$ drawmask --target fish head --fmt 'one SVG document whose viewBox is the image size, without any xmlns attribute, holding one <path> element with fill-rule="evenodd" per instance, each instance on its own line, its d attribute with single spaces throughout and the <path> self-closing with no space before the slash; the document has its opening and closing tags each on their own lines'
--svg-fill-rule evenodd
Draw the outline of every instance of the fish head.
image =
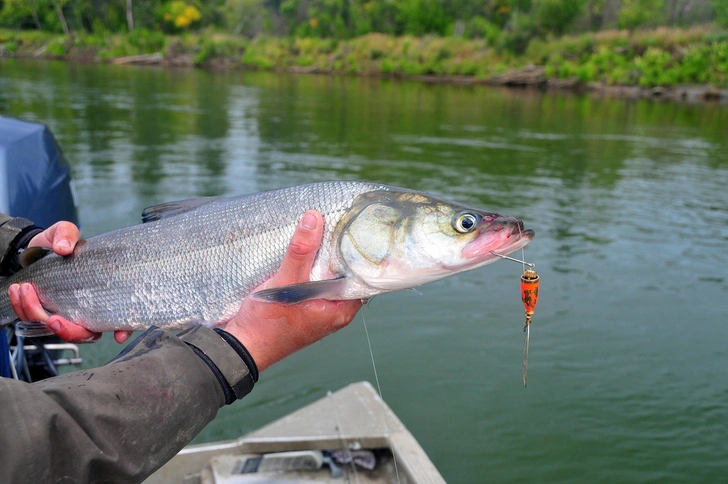
<svg viewBox="0 0 728 484">
<path fill-rule="evenodd" d="M 471 207 L 416 191 L 393 190 L 368 192 L 358 198 L 339 232 L 339 252 L 349 274 L 355 276 L 360 283 L 383 292 L 406 289 L 478 268 L 501 259 L 492 252 L 506 255 L 525 246 L 534 236 L 534 231 L 524 229 L 522 221 L 490 211 Z"/>
</svg>

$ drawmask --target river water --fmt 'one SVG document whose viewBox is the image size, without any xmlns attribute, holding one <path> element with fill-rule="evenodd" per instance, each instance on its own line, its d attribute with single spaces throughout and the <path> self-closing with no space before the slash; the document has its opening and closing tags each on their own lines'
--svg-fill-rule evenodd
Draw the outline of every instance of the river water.
<svg viewBox="0 0 728 484">
<path fill-rule="evenodd" d="M 505 261 L 409 292 L 376 297 L 351 326 L 266 371 L 250 397 L 222 411 L 195 442 L 237 437 L 353 381 L 374 379 L 361 316 L 366 318 L 384 398 L 417 438 L 448 482 L 723 482 L 728 474 L 728 335 L 726 320 L 728 281 L 728 107 L 679 104 L 352 78 L 141 68 L 0 59 L 0 114 L 49 124 L 72 165 L 84 234 L 91 235 L 138 222 L 142 208 L 164 201 L 200 196 L 240 194 L 307 182 L 337 179 L 368 180 L 428 191 L 521 218 L 538 234 L 525 253 L 541 275 L 541 296 L 532 328 L 528 389 L 521 382 L 523 310 L 519 292 L 520 265 Z M 83 348 L 87 367 L 103 364 L 120 350 L 108 335 L 101 342 Z"/>
</svg>

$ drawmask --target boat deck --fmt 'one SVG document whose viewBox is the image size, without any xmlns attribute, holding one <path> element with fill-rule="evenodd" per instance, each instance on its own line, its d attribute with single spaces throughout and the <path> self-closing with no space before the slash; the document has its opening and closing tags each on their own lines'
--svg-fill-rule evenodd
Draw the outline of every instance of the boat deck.
<svg viewBox="0 0 728 484">
<path fill-rule="evenodd" d="M 351 384 L 236 440 L 188 446 L 164 466 L 146 480 L 145 484 L 177 483 L 194 484 L 226 484 L 318 482 L 415 483 L 441 483 L 445 482 L 420 445 L 395 414 L 381 399 L 369 382 L 359 382 Z M 308 470 L 282 470 L 273 466 L 269 471 L 248 472 L 252 464 L 259 465 L 261 459 L 273 462 L 278 453 L 298 453 L 299 461 L 291 467 L 304 467 L 322 453 L 327 457 L 331 451 L 355 452 L 364 449 L 376 456 L 376 468 L 370 471 L 353 464 L 338 465 L 342 473 L 337 477 L 334 471 L 337 465 Z"/>
</svg>

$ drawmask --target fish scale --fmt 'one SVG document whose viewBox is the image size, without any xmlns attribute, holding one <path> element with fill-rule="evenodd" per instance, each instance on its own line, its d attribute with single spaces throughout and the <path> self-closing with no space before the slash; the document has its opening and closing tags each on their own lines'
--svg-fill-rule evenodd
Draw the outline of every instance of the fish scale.
<svg viewBox="0 0 728 484">
<path fill-rule="evenodd" d="M 360 193 L 384 188 L 380 185 L 358 182 L 325 182 L 236 197 L 215 199 L 195 209 L 155 221 L 124 228 L 89 238 L 75 252 L 74 256 L 65 258 L 51 254 L 2 282 L 0 312 L 3 323 L 15 318 L 7 296 L 7 287 L 14 282 L 33 282 L 42 304 L 50 312 L 58 314 L 93 331 L 106 331 L 110 329 L 139 330 L 154 325 L 172 329 L 187 327 L 195 323 L 224 324 L 236 313 L 242 300 L 253 289 L 272 276 L 280 265 L 288 243 L 303 213 L 311 209 L 318 209 L 325 218 L 325 240 L 333 236 L 335 225 Z M 330 257 L 330 244 L 324 243 L 319 259 Z"/>
<path fill-rule="evenodd" d="M 102 234 L 80 242 L 69 258 L 50 254 L 0 282 L 0 328 L 16 319 L 7 295 L 7 287 L 14 282 L 32 282 L 44 307 L 51 313 L 58 314 L 93 331 L 142 330 L 152 325 L 177 330 L 196 324 L 223 325 L 236 314 L 244 298 L 276 272 L 303 213 L 314 208 L 324 216 L 324 237 L 311 271 L 309 283 L 257 292 L 255 298 L 277 302 L 292 303 L 319 297 L 330 299 L 356 299 L 415 286 L 493 262 L 489 248 L 506 254 L 521 247 L 533 238 L 533 231 L 525 231 L 517 220 L 452 202 L 420 192 L 365 182 L 334 181 L 308 184 L 242 196 L 195 199 L 153 206 L 143 212 L 144 223 Z M 465 212 L 479 223 L 458 233 L 456 218 Z"/>
</svg>

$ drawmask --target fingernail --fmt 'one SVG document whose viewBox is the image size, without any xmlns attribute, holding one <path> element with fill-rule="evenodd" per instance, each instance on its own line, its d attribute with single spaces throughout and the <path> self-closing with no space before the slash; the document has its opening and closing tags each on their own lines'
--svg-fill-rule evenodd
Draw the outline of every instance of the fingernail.
<svg viewBox="0 0 728 484">
<path fill-rule="evenodd" d="M 309 213 L 306 213 L 303 218 L 302 223 L 301 222 L 302 227 L 310 230 L 315 228 L 317 224 L 317 221 L 315 216 Z"/>
<path fill-rule="evenodd" d="M 62 240 L 64 239 L 60 240 L 56 243 L 56 247 L 57 249 L 61 249 L 65 251 L 69 251 L 71 249 L 71 245 L 69 241 L 67 240 Z"/>
<path fill-rule="evenodd" d="M 61 330 L 61 323 L 56 320 L 52 320 L 47 323 L 47 326 L 53 331 L 57 333 L 57 332 Z"/>
</svg>

